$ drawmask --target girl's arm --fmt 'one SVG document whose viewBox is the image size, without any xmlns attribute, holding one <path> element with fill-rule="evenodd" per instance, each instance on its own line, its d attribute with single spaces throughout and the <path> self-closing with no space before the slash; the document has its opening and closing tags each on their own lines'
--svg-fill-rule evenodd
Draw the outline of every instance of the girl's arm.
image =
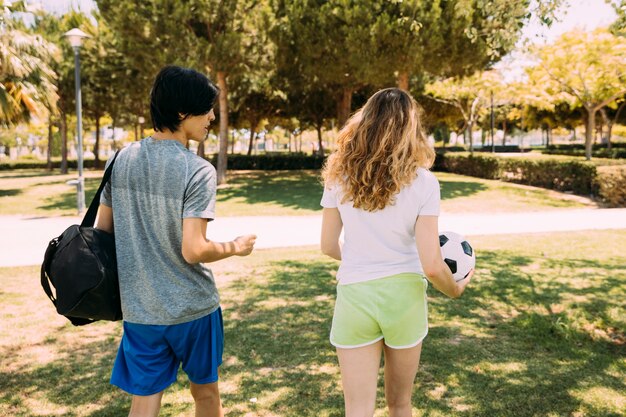
<svg viewBox="0 0 626 417">
<path fill-rule="evenodd" d="M 339 242 L 339 238 L 343 225 L 338 208 L 324 208 L 322 215 L 321 247 L 322 253 L 337 260 L 341 260 L 341 246 Z"/>
<path fill-rule="evenodd" d="M 474 274 L 473 270 L 468 277 L 458 282 L 455 281 L 449 268 L 442 259 L 439 242 L 438 223 L 438 216 L 419 216 L 415 225 L 415 235 L 417 248 L 424 273 L 435 288 L 452 298 L 459 298 Z"/>
</svg>

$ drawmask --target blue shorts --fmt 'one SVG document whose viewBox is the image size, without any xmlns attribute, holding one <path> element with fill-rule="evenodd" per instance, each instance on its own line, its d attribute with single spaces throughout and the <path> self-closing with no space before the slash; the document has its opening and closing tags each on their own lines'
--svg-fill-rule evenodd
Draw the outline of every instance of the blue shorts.
<svg viewBox="0 0 626 417">
<path fill-rule="evenodd" d="M 192 383 L 201 384 L 212 383 L 218 381 L 218 367 L 222 364 L 223 342 L 223 325 L 221 307 L 205 317 L 188 322 L 174 325 L 148 325 L 123 322 L 124 331 L 113 369 L 110 383 L 133 395 L 147 396 L 160 392 L 176 381 L 178 371 L 180 364 Z"/>
</svg>

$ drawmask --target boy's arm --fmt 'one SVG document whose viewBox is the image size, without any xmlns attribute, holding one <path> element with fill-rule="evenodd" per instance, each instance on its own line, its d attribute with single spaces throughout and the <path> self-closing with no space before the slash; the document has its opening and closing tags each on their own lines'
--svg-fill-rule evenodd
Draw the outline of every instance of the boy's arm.
<svg viewBox="0 0 626 417">
<path fill-rule="evenodd" d="M 337 260 L 341 260 L 341 247 L 339 240 L 343 224 L 338 208 L 324 208 L 322 216 L 321 247 L 322 253 Z"/>
<path fill-rule="evenodd" d="M 182 256 L 190 264 L 214 262 L 234 255 L 241 256 L 249 255 L 252 251 L 256 240 L 256 235 L 247 235 L 238 237 L 232 241 L 228 242 L 214 242 L 206 239 L 207 219 L 201 218 L 183 218 Z"/>
<path fill-rule="evenodd" d="M 98 212 L 97 219 L 96 229 L 102 230 L 110 233 L 114 233 L 113 220 L 113 215 L 112 208 L 104 204 L 100 204 Z"/>
</svg>

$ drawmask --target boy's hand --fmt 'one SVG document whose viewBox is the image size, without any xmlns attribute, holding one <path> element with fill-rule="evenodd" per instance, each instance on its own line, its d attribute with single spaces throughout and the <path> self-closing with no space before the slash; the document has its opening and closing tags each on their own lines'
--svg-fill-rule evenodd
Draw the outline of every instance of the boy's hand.
<svg viewBox="0 0 626 417">
<path fill-rule="evenodd" d="M 247 256 L 252 252 L 257 236 L 250 234 L 252 235 L 238 236 L 234 241 L 236 249 L 236 256 Z"/>
</svg>

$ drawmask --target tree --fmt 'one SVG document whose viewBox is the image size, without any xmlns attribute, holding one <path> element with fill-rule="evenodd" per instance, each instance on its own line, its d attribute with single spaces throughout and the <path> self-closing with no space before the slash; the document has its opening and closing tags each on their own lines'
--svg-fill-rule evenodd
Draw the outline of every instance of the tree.
<svg viewBox="0 0 626 417">
<path fill-rule="evenodd" d="M 37 114 L 45 118 L 47 109 L 51 109 L 58 98 L 54 84 L 55 74 L 49 64 L 57 58 L 58 49 L 54 45 L 35 33 L 27 29 L 21 21 L 15 17 L 14 13 L 26 11 L 24 2 L 20 1 L 7 5 L 0 2 L 0 66 L 0 125 L 6 126 L 29 120 L 33 115 Z"/>
<path fill-rule="evenodd" d="M 586 110 L 585 137 L 585 155 L 588 160 L 591 158 L 596 115 L 599 110 L 626 94 L 626 39 L 614 35 L 605 29 L 599 29 L 593 32 L 572 31 L 563 35 L 553 44 L 538 48 L 535 52 L 538 61 L 537 65 L 528 69 L 529 76 L 536 84 L 541 86 L 549 94 L 559 94 L 574 106 L 581 105 Z"/>
<path fill-rule="evenodd" d="M 194 45 L 188 36 L 188 32 L 178 19 L 178 16 L 189 10 L 187 5 L 166 0 L 148 0 L 144 1 L 134 0 L 119 1 L 115 0 L 96 0 L 100 14 L 109 34 L 106 35 L 106 51 L 114 51 L 110 66 L 114 67 L 115 84 L 118 85 L 117 91 L 122 93 L 109 102 L 108 112 L 115 122 L 123 118 L 137 128 L 140 118 L 148 119 L 149 114 L 148 105 L 149 101 L 148 96 L 157 73 L 164 65 L 171 64 L 203 68 L 196 58 L 196 54 L 192 52 Z M 182 47 L 187 53 L 180 53 Z"/>
<path fill-rule="evenodd" d="M 512 2 L 507 0 L 481 1 L 450 1 L 436 0 L 427 2 L 416 0 L 382 2 L 374 0 L 368 2 L 368 8 L 373 10 L 373 22 L 370 30 L 371 36 L 365 40 L 373 56 L 368 60 L 369 66 L 376 65 L 376 72 L 393 71 L 399 88 L 408 90 L 411 76 L 425 72 L 438 77 L 464 76 L 489 67 L 512 49 L 519 38 L 523 25 L 533 16 L 538 16 L 545 24 L 550 24 L 554 11 L 563 1 L 548 0 Z"/>
<path fill-rule="evenodd" d="M 465 123 L 464 127 L 469 135 L 470 147 L 470 152 L 473 152 L 473 127 L 478 120 L 480 108 L 485 105 L 489 99 L 491 91 L 498 91 L 502 83 L 500 75 L 494 71 L 487 72 L 478 72 L 469 77 L 457 78 L 451 78 L 431 83 L 426 86 L 426 93 L 436 100 L 453 106 L 458 109 L 462 116 Z"/>
<path fill-rule="evenodd" d="M 271 36 L 277 47 L 277 66 L 279 73 L 289 76 L 294 75 L 303 80 L 299 83 L 306 87 L 308 91 L 314 91 L 321 85 L 334 95 L 338 125 L 342 126 L 351 113 L 353 93 L 358 89 L 372 82 L 372 77 L 384 77 L 389 71 L 382 72 L 376 71 L 372 65 L 363 65 L 367 62 L 371 64 L 375 56 L 369 46 L 370 27 L 373 15 L 370 1 L 356 2 L 345 0 L 274 0 L 272 4 L 276 23 Z M 298 73 L 293 73 L 296 68 Z"/>
<path fill-rule="evenodd" d="M 258 24 L 263 19 L 264 3 L 259 0 L 191 0 L 183 9 L 179 9 L 178 17 L 188 30 L 193 40 L 192 46 L 198 59 L 217 79 L 217 84 L 220 90 L 219 95 L 219 149 L 217 167 L 217 183 L 221 184 L 226 182 L 227 157 L 228 145 L 228 122 L 229 90 L 228 77 L 239 71 L 246 71 L 251 65 L 250 58 L 247 54 L 262 37 L 260 37 L 261 29 Z"/>
</svg>

